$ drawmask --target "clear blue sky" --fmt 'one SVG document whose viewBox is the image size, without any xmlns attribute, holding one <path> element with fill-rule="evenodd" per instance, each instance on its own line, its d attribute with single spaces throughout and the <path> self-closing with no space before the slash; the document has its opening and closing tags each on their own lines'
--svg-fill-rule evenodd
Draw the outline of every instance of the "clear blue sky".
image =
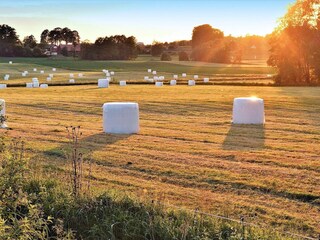
<svg viewBox="0 0 320 240">
<path fill-rule="evenodd" d="M 249 34 L 265 35 L 272 32 L 277 23 L 277 19 L 285 14 L 289 4 L 294 3 L 296 0 L 151 0 L 46 0 L 0 0 L 0 24 L 8 24 L 16 29 L 21 38 L 32 33 L 38 40 L 42 30 L 47 29 L 51 30 L 55 27 L 68 27 L 79 31 L 82 40 L 88 39 L 93 42 L 97 37 L 118 34 L 133 35 L 140 41 L 151 44 L 153 40 L 162 41 L 170 41 L 186 39 L 191 39 L 192 27 L 207 23 L 224 31 L 225 35 L 232 35 L 237 36 Z"/>
</svg>

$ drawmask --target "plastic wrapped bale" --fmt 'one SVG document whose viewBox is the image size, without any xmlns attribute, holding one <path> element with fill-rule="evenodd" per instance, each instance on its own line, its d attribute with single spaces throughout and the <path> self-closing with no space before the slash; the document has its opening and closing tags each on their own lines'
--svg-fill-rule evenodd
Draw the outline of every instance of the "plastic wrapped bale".
<svg viewBox="0 0 320 240">
<path fill-rule="evenodd" d="M 74 77 L 74 74 L 69 74 L 69 77 L 72 78 Z"/>
<path fill-rule="evenodd" d="M 112 70 L 110 73 L 111 76 L 114 76 L 115 74 L 114 70 L 113 72 Z"/>
<path fill-rule="evenodd" d="M 7 88 L 7 84 L 0 84 L 0 89 Z"/>
<path fill-rule="evenodd" d="M 79 73 L 78 76 L 79 77 L 83 77 L 83 73 Z"/>
<path fill-rule="evenodd" d="M 9 73 L 8 75 L 7 73 L 4 77 L 4 80 L 8 81 L 10 77 Z"/>
<path fill-rule="evenodd" d="M 126 86 L 126 81 L 125 80 L 121 80 L 120 82 L 119 80 L 119 85 L 122 86 Z"/>
<path fill-rule="evenodd" d="M 252 97 L 242 97 L 238 98 L 235 98 L 233 104 L 233 121 L 232 119 L 233 124 L 264 124 L 265 122 L 264 104 L 264 100 L 260 98 Z"/>
<path fill-rule="evenodd" d="M 178 79 L 178 75 L 173 75 L 173 77 L 176 81 Z"/>
<path fill-rule="evenodd" d="M 187 77 L 187 74 L 186 73 L 182 73 L 182 77 L 185 77 L 183 78 Z"/>
<path fill-rule="evenodd" d="M 1 120 L 0 125 L 1 123 L 0 128 L 6 128 L 8 127 L 6 123 L 5 122 L 5 111 L 6 113 L 5 104 L 5 100 L 1 99 L 0 100 L 0 116 Z"/>
<path fill-rule="evenodd" d="M 159 76 L 159 80 L 162 81 L 166 78 L 163 76 Z"/>
<path fill-rule="evenodd" d="M 152 71 L 152 69 L 148 69 L 148 71 L 146 72 L 151 73 Z"/>
<path fill-rule="evenodd" d="M 173 86 L 177 84 L 177 81 L 175 80 L 171 80 L 170 83 L 171 86 Z"/>
<path fill-rule="evenodd" d="M 24 71 L 24 72 L 27 76 L 29 73 L 28 71 Z"/>
<path fill-rule="evenodd" d="M 163 82 L 155 82 L 155 86 L 160 87 L 164 86 L 163 85 Z"/>
<path fill-rule="evenodd" d="M 106 77 L 110 77 L 112 75 L 108 72 L 106 72 Z"/>
<path fill-rule="evenodd" d="M 154 81 L 158 81 L 159 79 L 159 77 L 158 76 L 154 76 L 153 79 Z"/>
<path fill-rule="evenodd" d="M 188 85 L 191 86 L 195 86 L 196 85 L 195 80 L 188 80 Z"/>
<path fill-rule="evenodd" d="M 53 78 L 54 75 L 53 74 L 49 74 L 49 77 L 52 78 Z"/>
<path fill-rule="evenodd" d="M 209 78 L 205 78 L 203 79 L 204 83 L 208 83 L 209 82 Z"/>
<path fill-rule="evenodd" d="M 149 79 L 148 75 L 147 77 L 146 75 L 144 78 L 145 81 L 148 81 Z"/>
<path fill-rule="evenodd" d="M 131 134 L 139 132 L 139 107 L 137 103 L 127 102 L 112 102 L 110 103 L 104 103 L 103 108 L 103 130 L 105 133 L 120 134 Z"/>
<path fill-rule="evenodd" d="M 45 80 L 50 81 L 53 79 L 51 77 L 46 77 L 48 78 Z"/>
<path fill-rule="evenodd" d="M 48 88 L 48 84 L 42 84 L 41 83 L 40 88 Z"/>
<path fill-rule="evenodd" d="M 14 62 L 10 61 L 9 60 L 9 64 L 12 64 Z"/>
<path fill-rule="evenodd" d="M 152 74 L 155 75 L 158 73 L 155 71 L 153 71 Z"/>
<path fill-rule="evenodd" d="M 32 82 L 38 82 L 38 78 L 32 78 Z"/>
<path fill-rule="evenodd" d="M 37 70 L 37 68 L 34 68 L 33 71 L 36 72 Z"/>
<path fill-rule="evenodd" d="M 39 82 L 33 82 L 33 88 L 39 88 L 40 85 Z"/>
<path fill-rule="evenodd" d="M 109 80 L 107 79 L 99 79 L 98 82 L 98 87 L 101 88 L 108 88 L 109 86 Z"/>
<path fill-rule="evenodd" d="M 42 70 L 41 69 L 40 74 L 44 74 L 44 70 Z"/>
<path fill-rule="evenodd" d="M 26 77 L 28 75 L 24 72 L 22 72 L 21 76 L 24 77 Z"/>
<path fill-rule="evenodd" d="M 26 88 L 33 88 L 33 83 L 26 83 Z"/>
<path fill-rule="evenodd" d="M 55 72 L 56 70 L 56 68 L 52 68 L 52 71 Z"/>
<path fill-rule="evenodd" d="M 194 75 L 194 79 L 196 80 L 200 77 L 198 75 Z"/>
<path fill-rule="evenodd" d="M 73 79 L 69 79 L 69 83 L 75 83 L 75 80 Z"/>
</svg>

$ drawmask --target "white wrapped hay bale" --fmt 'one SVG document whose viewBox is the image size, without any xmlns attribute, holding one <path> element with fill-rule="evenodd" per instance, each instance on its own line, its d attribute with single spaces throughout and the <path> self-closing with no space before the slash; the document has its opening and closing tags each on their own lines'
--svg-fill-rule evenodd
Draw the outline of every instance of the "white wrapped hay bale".
<svg viewBox="0 0 320 240">
<path fill-rule="evenodd" d="M 113 102 L 111 103 L 104 103 L 103 108 L 103 130 L 105 133 L 122 134 L 131 134 L 139 132 L 139 107 L 137 103 L 127 102 Z"/>
<path fill-rule="evenodd" d="M 34 68 L 33 71 L 36 72 L 37 70 L 37 68 Z"/>
<path fill-rule="evenodd" d="M 108 72 L 106 72 L 106 77 L 110 77 L 112 75 Z"/>
<path fill-rule="evenodd" d="M 75 83 L 75 80 L 73 79 L 69 79 L 69 83 Z"/>
<path fill-rule="evenodd" d="M 21 76 L 24 77 L 26 77 L 28 75 L 24 72 L 22 72 Z"/>
<path fill-rule="evenodd" d="M 155 75 L 158 73 L 155 71 L 153 71 L 152 74 Z"/>
<path fill-rule="evenodd" d="M 238 98 L 235 98 L 233 104 L 233 121 L 232 119 L 233 124 L 264 124 L 265 122 L 264 104 L 264 100 L 260 98 L 252 97 L 242 97 Z"/>
<path fill-rule="evenodd" d="M 152 71 L 152 69 L 148 69 L 148 71 L 146 72 L 151 73 Z"/>
<path fill-rule="evenodd" d="M 32 78 L 32 82 L 38 82 L 38 78 Z"/>
<path fill-rule="evenodd" d="M 53 78 L 54 75 L 53 74 L 49 74 L 49 77 L 52 78 Z"/>
<path fill-rule="evenodd" d="M 46 77 L 48 78 L 45 80 L 50 81 L 53 79 L 51 77 Z"/>
<path fill-rule="evenodd" d="M 7 88 L 7 84 L 0 84 L 0 89 L 2 89 Z"/>
<path fill-rule="evenodd" d="M 188 80 L 188 86 L 195 86 L 196 85 L 195 80 Z"/>
<path fill-rule="evenodd" d="M 11 61 L 9 61 L 9 64 L 13 64 L 13 62 Z"/>
<path fill-rule="evenodd" d="M 182 77 L 184 78 L 188 76 L 187 75 L 186 73 L 182 73 Z"/>
<path fill-rule="evenodd" d="M 44 70 L 42 70 L 41 69 L 40 74 L 44 74 Z"/>
<path fill-rule="evenodd" d="M 155 82 L 155 86 L 158 87 L 162 87 L 163 86 L 163 82 Z"/>
<path fill-rule="evenodd" d="M 33 82 L 33 88 L 39 88 L 40 85 L 39 82 Z"/>
<path fill-rule="evenodd" d="M 144 80 L 148 81 L 150 79 L 148 78 L 150 77 L 146 76 L 145 75 Z"/>
<path fill-rule="evenodd" d="M 48 84 L 42 84 L 41 83 L 40 88 L 48 88 Z"/>
<path fill-rule="evenodd" d="M 196 80 L 200 77 L 198 75 L 194 75 L 194 80 Z"/>
<path fill-rule="evenodd" d="M 173 79 L 177 80 L 178 79 L 178 75 L 173 75 Z"/>
<path fill-rule="evenodd" d="M 158 81 L 159 79 L 159 77 L 158 76 L 154 76 L 153 79 L 154 81 Z"/>
<path fill-rule="evenodd" d="M 119 80 L 119 85 L 122 86 L 126 86 L 126 81 L 125 80 L 121 80 L 120 82 Z"/>
<path fill-rule="evenodd" d="M 209 82 L 209 78 L 205 78 L 203 79 L 204 83 L 208 83 Z"/>
<path fill-rule="evenodd" d="M 55 72 L 56 72 L 56 68 L 52 68 L 52 71 Z"/>
<path fill-rule="evenodd" d="M 112 70 L 110 73 L 111 76 L 114 76 L 115 74 L 114 70 L 113 72 Z"/>
<path fill-rule="evenodd" d="M 71 78 L 74 78 L 74 74 L 70 73 L 72 74 L 69 74 L 70 79 Z"/>
<path fill-rule="evenodd" d="M 108 88 L 109 86 L 109 80 L 107 79 L 99 79 L 98 82 L 98 87 L 101 88 Z"/>
<path fill-rule="evenodd" d="M 9 73 L 8 75 L 7 73 L 4 77 L 4 80 L 8 81 L 10 77 Z"/>
<path fill-rule="evenodd" d="M 166 78 L 163 76 L 159 76 L 159 80 L 162 81 Z"/>
<path fill-rule="evenodd" d="M 79 73 L 78 76 L 79 77 L 83 77 L 83 73 Z"/>
<path fill-rule="evenodd" d="M 175 80 L 171 80 L 170 83 L 171 86 L 173 86 L 177 84 L 177 81 Z"/>
<path fill-rule="evenodd" d="M 4 110 L 6 110 L 5 107 L 5 100 L 4 99 L 0 99 L 0 115 L 4 116 L 6 111 Z"/>
<path fill-rule="evenodd" d="M 4 99 L 0 99 L 0 115 L 2 118 L 5 117 L 6 112 L 5 105 L 5 101 Z M 0 127 L 1 128 L 6 128 L 8 127 L 6 123 L 4 122 L 6 121 L 2 121 Z"/>
<path fill-rule="evenodd" d="M 33 83 L 26 83 L 26 88 L 33 88 Z"/>
</svg>

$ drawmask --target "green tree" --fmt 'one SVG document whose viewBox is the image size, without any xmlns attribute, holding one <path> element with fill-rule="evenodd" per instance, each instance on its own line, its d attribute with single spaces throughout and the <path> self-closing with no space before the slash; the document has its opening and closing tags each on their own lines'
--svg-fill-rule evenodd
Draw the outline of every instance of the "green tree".
<svg viewBox="0 0 320 240">
<path fill-rule="evenodd" d="M 270 56 L 268 60 L 268 64 L 276 68 L 278 72 L 276 79 L 276 83 L 280 85 L 316 85 L 320 84 L 320 25 L 319 14 L 320 6 L 318 0 L 298 0 L 295 4 L 291 6 L 285 16 L 280 21 L 279 25 L 271 35 L 269 39 L 271 47 L 270 52 Z"/>
<path fill-rule="evenodd" d="M 218 40 L 223 38 L 224 37 L 224 33 L 220 30 L 218 29 L 212 28 L 212 26 L 208 24 L 204 24 L 196 27 L 194 27 L 192 35 L 192 47 L 195 48 L 200 46 L 205 43 Z"/>
<path fill-rule="evenodd" d="M 35 37 L 32 35 L 28 36 L 26 36 L 23 41 L 23 43 L 24 47 L 28 46 L 29 47 L 33 49 L 33 48 L 37 46 L 37 43 Z"/>
<path fill-rule="evenodd" d="M 163 53 L 164 47 L 164 45 L 162 43 L 158 42 L 154 42 L 151 47 L 151 55 L 154 56 L 159 56 Z"/>
<path fill-rule="evenodd" d="M 13 48 L 17 45 L 21 45 L 21 43 L 19 39 L 15 29 L 5 24 L 1 25 L 0 26 L 0 56 L 13 56 Z"/>
</svg>

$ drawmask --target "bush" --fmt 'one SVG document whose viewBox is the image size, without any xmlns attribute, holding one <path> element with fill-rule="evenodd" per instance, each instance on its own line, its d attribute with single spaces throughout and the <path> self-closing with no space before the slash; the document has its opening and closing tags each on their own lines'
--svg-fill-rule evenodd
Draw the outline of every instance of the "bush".
<svg viewBox="0 0 320 240">
<path fill-rule="evenodd" d="M 68 51 L 66 47 L 64 47 L 63 49 L 62 47 L 61 53 L 62 55 L 67 57 L 68 55 Z"/>
<path fill-rule="evenodd" d="M 43 55 L 41 49 L 39 47 L 35 47 L 33 50 L 33 56 L 36 57 L 42 57 Z"/>
<path fill-rule="evenodd" d="M 179 61 L 189 61 L 189 57 L 187 53 L 183 51 L 181 52 L 179 52 Z"/>
<path fill-rule="evenodd" d="M 163 61 L 171 61 L 172 60 L 170 54 L 166 53 L 163 53 L 161 56 L 160 60 Z"/>
</svg>

